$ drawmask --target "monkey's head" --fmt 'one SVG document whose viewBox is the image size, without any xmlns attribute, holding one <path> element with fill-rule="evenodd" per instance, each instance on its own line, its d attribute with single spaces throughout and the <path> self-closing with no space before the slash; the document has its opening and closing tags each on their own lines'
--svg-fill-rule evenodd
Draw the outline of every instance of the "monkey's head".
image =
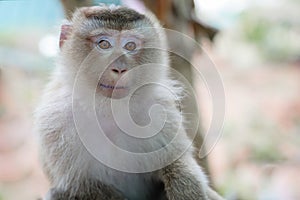
<svg viewBox="0 0 300 200">
<path fill-rule="evenodd" d="M 168 69 L 168 57 L 165 33 L 156 18 L 151 14 L 142 14 L 128 8 L 120 7 L 95 6 L 93 7 L 86 7 L 78 9 L 73 15 L 71 23 L 62 26 L 61 38 L 60 42 L 61 50 L 61 60 L 66 67 L 70 68 L 85 79 L 87 86 L 96 88 L 97 93 L 107 97 L 120 98 L 126 95 L 137 84 L 148 79 L 152 82 L 164 80 Z"/>
</svg>

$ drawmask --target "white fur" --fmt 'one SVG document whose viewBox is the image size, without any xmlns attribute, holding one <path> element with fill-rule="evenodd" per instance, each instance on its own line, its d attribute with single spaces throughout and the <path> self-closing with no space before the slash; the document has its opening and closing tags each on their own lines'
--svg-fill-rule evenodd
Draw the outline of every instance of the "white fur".
<svg viewBox="0 0 300 200">
<path fill-rule="evenodd" d="M 36 111 L 36 128 L 39 134 L 41 157 L 44 169 L 49 178 L 53 187 L 68 189 L 72 185 L 73 192 L 76 192 L 76 186 L 78 186 L 91 178 L 99 180 L 118 189 L 130 199 L 150 199 L 152 183 L 155 179 L 156 172 L 145 173 L 141 174 L 133 174 L 117 171 L 106 166 L 98 161 L 89 153 L 80 140 L 75 126 L 73 112 L 74 107 L 79 108 L 84 111 L 85 119 L 93 116 L 93 110 L 90 109 L 90 102 L 84 99 L 85 94 L 93 93 L 95 88 L 88 85 L 90 76 L 83 76 L 81 81 L 82 85 L 81 90 L 81 99 L 76 99 L 73 104 L 73 88 L 82 55 L 74 56 L 72 51 L 78 51 L 75 47 L 70 46 L 72 39 L 65 44 L 65 45 L 50 83 L 47 87 L 41 104 Z M 167 93 L 158 86 L 147 90 L 146 94 L 136 94 L 133 98 L 134 103 L 131 109 L 132 115 L 142 123 L 147 122 L 149 116 L 139 113 L 154 103 L 163 105 L 168 115 L 166 128 L 162 129 L 163 136 L 160 141 L 163 143 L 168 141 L 174 137 L 176 125 L 184 125 L 180 121 L 182 117 L 180 112 L 176 107 L 175 102 L 179 100 L 174 98 L 174 96 Z M 146 152 L 161 145 L 160 143 L 147 142 L 140 144 L 128 139 L 123 139 L 118 136 L 120 131 L 114 122 L 113 116 L 108 111 L 110 100 L 100 94 L 96 94 L 95 99 L 95 107 L 98 118 L 104 125 L 102 126 L 108 134 L 110 139 L 117 144 L 135 151 L 142 152 Z M 165 66 L 158 71 L 145 71 L 144 74 L 139 75 L 140 80 L 151 79 L 156 76 L 156 82 L 169 88 L 180 99 L 182 95 L 181 89 L 176 81 L 172 80 L 168 77 L 168 69 L 169 63 L 167 55 L 162 55 L 161 64 Z M 200 168 L 192 157 L 192 148 L 185 153 L 185 157 L 187 164 L 196 175 L 198 180 L 206 186 L 205 176 Z M 171 156 L 177 155 L 181 153 L 184 146 L 190 141 L 182 127 L 179 135 L 180 139 L 173 145 L 169 151 Z M 123 163 L 127 163 L 134 162 L 134 160 L 125 160 L 111 149 L 102 149 L 104 154 Z M 91 71 L 86 73 L 93 74 L 100 65 L 93 65 L 92 60 L 86 62 L 82 67 Z M 160 161 L 154 159 L 140 164 L 142 168 Z M 161 46 L 166 47 L 164 34 L 160 31 Z M 155 22 L 155 28 L 161 27 L 151 14 L 150 18 Z M 155 116 L 155 118 L 163 120 L 161 115 Z M 105 145 L 99 141 L 99 146 Z M 78 15 L 75 19 L 81 19 Z M 90 125 L 87 124 L 87 131 Z M 163 160 L 168 158 L 159 158 Z"/>
</svg>

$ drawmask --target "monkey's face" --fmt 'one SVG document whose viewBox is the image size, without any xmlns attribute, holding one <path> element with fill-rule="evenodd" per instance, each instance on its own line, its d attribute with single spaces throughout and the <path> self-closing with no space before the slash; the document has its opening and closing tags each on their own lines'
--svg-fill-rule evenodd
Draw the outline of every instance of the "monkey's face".
<svg viewBox="0 0 300 200">
<path fill-rule="evenodd" d="M 101 7 L 93 7 L 89 8 L 83 8 L 74 13 L 71 37 L 66 43 L 63 49 L 65 55 L 73 66 L 77 66 L 77 70 L 81 69 L 82 73 L 90 83 L 89 85 L 96 87 L 96 91 L 103 96 L 111 98 L 121 98 L 129 94 L 131 89 L 136 88 L 134 85 L 150 77 L 153 82 L 156 77 L 157 81 L 164 76 L 166 69 L 162 65 L 161 68 L 148 66 L 144 67 L 140 70 L 133 70 L 140 66 L 146 65 L 157 64 L 167 65 L 168 59 L 166 53 L 161 50 L 164 46 L 164 38 L 162 38 L 162 31 L 154 28 L 155 24 L 145 16 L 127 8 L 118 8 L 113 10 Z"/>
<path fill-rule="evenodd" d="M 97 66 L 102 69 L 100 71 L 99 80 L 97 86 L 97 91 L 106 97 L 119 98 L 126 96 L 128 94 L 132 84 L 133 84 L 133 73 L 129 71 L 138 65 L 138 58 L 141 52 L 140 52 L 143 47 L 144 40 L 143 40 L 142 36 L 132 31 L 120 31 L 109 29 L 105 30 L 101 29 L 93 32 L 93 36 L 90 37 L 91 45 L 99 59 L 96 63 L 96 67 L 100 62 L 102 66 Z"/>
</svg>

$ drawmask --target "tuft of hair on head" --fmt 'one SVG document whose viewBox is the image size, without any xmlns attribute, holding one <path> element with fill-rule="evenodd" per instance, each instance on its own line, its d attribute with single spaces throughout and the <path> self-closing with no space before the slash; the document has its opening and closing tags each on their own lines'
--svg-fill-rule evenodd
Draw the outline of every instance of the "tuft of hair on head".
<svg viewBox="0 0 300 200">
<path fill-rule="evenodd" d="M 100 3 L 96 6 L 101 7 L 105 9 L 114 10 L 121 8 L 122 6 L 114 4 L 113 4 Z"/>
</svg>

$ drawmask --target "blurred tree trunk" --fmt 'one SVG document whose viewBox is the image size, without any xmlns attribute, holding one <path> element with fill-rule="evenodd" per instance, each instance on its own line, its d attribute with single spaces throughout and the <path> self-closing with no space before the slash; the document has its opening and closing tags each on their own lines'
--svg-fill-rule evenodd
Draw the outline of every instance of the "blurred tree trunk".
<svg viewBox="0 0 300 200">
<path fill-rule="evenodd" d="M 198 40 L 200 36 L 207 37 L 212 41 L 218 30 L 206 24 L 199 19 L 194 12 L 195 6 L 193 0 L 142 0 L 146 6 L 148 8 L 154 13 L 163 24 L 165 28 L 173 29 L 186 34 L 189 32 L 187 31 L 192 29 L 193 33 L 188 35 Z"/>
</svg>

